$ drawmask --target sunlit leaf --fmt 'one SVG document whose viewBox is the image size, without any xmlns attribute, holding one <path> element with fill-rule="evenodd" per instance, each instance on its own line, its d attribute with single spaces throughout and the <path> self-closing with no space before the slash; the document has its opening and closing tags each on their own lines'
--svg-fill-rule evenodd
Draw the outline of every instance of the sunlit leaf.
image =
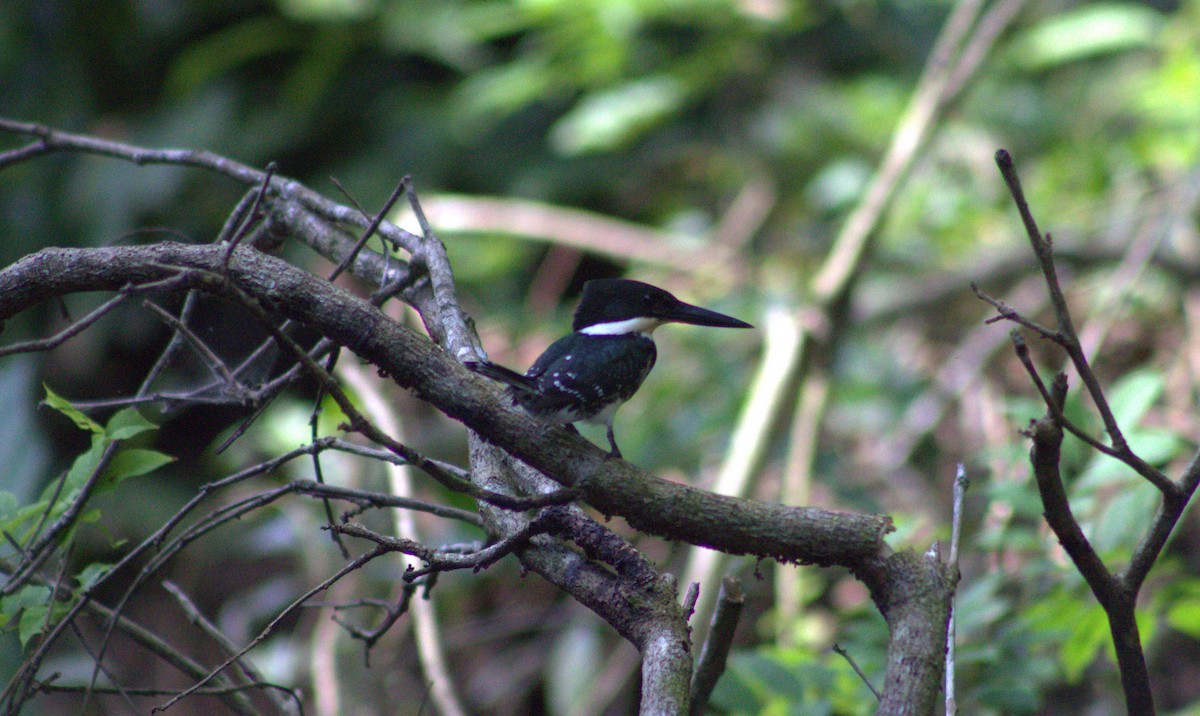
<svg viewBox="0 0 1200 716">
<path fill-rule="evenodd" d="M 642 79 L 587 96 L 570 112 L 561 118 L 551 131 L 551 142 L 560 153 L 570 155 L 615 149 L 637 138 L 646 130 L 679 109 L 686 95 L 681 84 L 671 77 L 660 76 Z"/>
<path fill-rule="evenodd" d="M 1163 23 L 1163 15 L 1143 3 L 1102 3 L 1085 5 L 1074 10 L 1050 16 L 1021 36 L 1013 50 L 1018 62 L 1031 69 L 1042 70 L 1102 55 L 1150 46 Z"/>
<path fill-rule="evenodd" d="M 1060 654 L 1060 659 L 1067 681 L 1073 684 L 1078 682 L 1087 666 L 1092 663 L 1101 647 L 1108 643 L 1110 634 L 1106 617 L 1101 607 L 1097 605 L 1087 610 L 1078 620 L 1070 624 L 1069 635 L 1063 644 Z"/>
<path fill-rule="evenodd" d="M 1194 638 L 1200 638 L 1200 602 L 1188 602 L 1174 605 L 1167 611 L 1167 621 L 1171 627 Z"/>
<path fill-rule="evenodd" d="M 1165 386 L 1165 377 L 1161 371 L 1149 369 L 1133 372 L 1123 377 L 1106 392 L 1108 402 L 1114 416 L 1124 431 L 1131 430 L 1142 421 L 1149 409 L 1161 396 Z"/>
</svg>

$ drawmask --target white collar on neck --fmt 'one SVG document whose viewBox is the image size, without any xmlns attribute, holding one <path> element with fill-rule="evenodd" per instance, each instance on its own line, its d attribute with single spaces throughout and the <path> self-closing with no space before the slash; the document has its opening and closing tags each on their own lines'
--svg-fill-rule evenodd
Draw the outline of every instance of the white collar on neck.
<svg viewBox="0 0 1200 716">
<path fill-rule="evenodd" d="M 578 332 L 590 335 L 625 335 L 637 333 L 649 337 L 653 330 L 662 324 L 662 320 L 646 317 L 640 317 L 631 319 L 597 324 L 583 328 Z"/>
</svg>

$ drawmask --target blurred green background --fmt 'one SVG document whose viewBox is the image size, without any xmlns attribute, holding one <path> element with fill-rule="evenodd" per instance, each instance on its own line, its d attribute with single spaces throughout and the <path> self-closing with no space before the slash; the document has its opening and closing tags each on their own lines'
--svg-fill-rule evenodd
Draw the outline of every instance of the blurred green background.
<svg viewBox="0 0 1200 716">
<path fill-rule="evenodd" d="M 522 368 L 567 325 L 583 280 L 620 274 L 668 286 L 684 298 L 761 324 L 772 306 L 796 313 L 811 299 L 809 282 L 867 187 L 896 132 L 953 3 L 940 0 L 356 0 L 75 2 L 10 0 L 0 5 L 0 115 L 141 146 L 201 148 L 292 177 L 341 202 L 334 179 L 371 212 L 410 174 L 453 258 L 462 299 L 494 358 Z M 968 499 L 959 618 L 960 714 L 1115 713 L 1121 703 L 1103 614 L 1043 526 L 1018 429 L 1042 411 L 999 326 L 981 325 L 989 310 L 967 288 L 970 281 L 1047 321 L 1032 256 L 992 156 L 1000 146 L 1012 152 L 1041 227 L 1053 233 L 1076 317 L 1135 450 L 1175 475 L 1200 440 L 1196 388 L 1200 362 L 1200 242 L 1200 2 L 1025 2 L 933 127 L 876 233 L 877 239 L 847 301 L 829 362 L 829 402 L 816 450 L 812 504 L 893 514 L 900 528 L 892 544 L 921 548 L 946 535 L 954 464 L 964 462 L 974 482 Z M 450 575 L 436 589 L 454 674 L 473 713 L 562 713 L 602 667 L 632 660 L 632 649 L 552 589 L 504 563 L 481 575 Z M 57 154 L 0 171 L 0 259 L 5 265 L 43 246 L 212 240 L 243 188 L 198 171 Z M 780 616 L 771 583 L 796 572 L 741 565 L 750 599 L 737 654 L 713 701 L 720 713 L 870 714 L 872 697 L 829 645 L 840 642 L 878 683 L 886 628 L 858 584 L 839 570 L 804 570 L 799 612 Z M 616 421 L 627 458 L 666 477 L 710 485 L 760 356 L 762 336 L 661 330 L 659 367 Z M 0 384 L 13 401 L 0 433 L 4 488 L 27 500 L 86 444 L 61 417 L 37 408 L 42 380 L 73 401 L 131 393 L 167 334 L 156 320 L 130 311 L 46 356 L 0 361 Z M 338 563 L 313 505 L 298 502 L 199 545 L 172 569 L 239 641 Z M 239 412 L 225 408 L 164 415 L 156 446 L 181 461 L 123 484 L 124 495 L 101 504 L 105 525 L 80 552 L 110 560 L 118 537 L 141 538 L 202 484 L 308 439 L 304 395 L 282 399 L 252 433 L 219 458 L 210 453 Z M 1190 515 L 1144 591 L 1142 634 L 1164 712 L 1200 714 L 1200 542 Z M 1103 555 L 1119 564 L 1156 508 L 1152 488 L 1074 443 L 1067 455 L 1075 511 Z M 407 633 L 400 627 L 363 668 L 357 646 L 343 644 L 345 714 L 415 713 L 423 699 Z M 463 460 L 463 431 L 400 395 L 413 446 L 445 459 Z M 526 225 L 496 208 L 578 209 L 627 222 L 575 244 L 562 239 L 562 224 Z M 274 678 L 298 685 L 313 676 L 294 643 L 316 628 L 310 617 L 256 652 Z M 256 340 L 220 304 L 204 308 L 211 341 L 235 355 Z M 791 445 L 784 429 L 771 442 L 757 495 L 774 500 Z M 55 307 L 10 322 L 6 343 L 63 325 Z M 637 681 L 622 681 L 586 707 L 624 713 L 634 701 Z M 630 535 L 663 568 L 678 571 L 679 547 Z M 154 594 L 135 607 L 167 630 L 178 617 Z M 361 592 L 386 599 L 396 575 L 375 564 Z M 3 636 L 0 673 L 9 674 L 20 658 L 15 635 Z M 430 541 L 478 538 L 432 523 Z M 1039 365 L 1055 371 L 1063 358 L 1035 342 Z M 628 229 L 648 253 L 629 252 L 614 236 Z M 61 671 L 78 675 L 81 654 L 61 654 Z M 286 255 L 320 268 L 313 254 L 290 245 Z M 1075 394 L 1078 421 L 1097 427 Z"/>
</svg>

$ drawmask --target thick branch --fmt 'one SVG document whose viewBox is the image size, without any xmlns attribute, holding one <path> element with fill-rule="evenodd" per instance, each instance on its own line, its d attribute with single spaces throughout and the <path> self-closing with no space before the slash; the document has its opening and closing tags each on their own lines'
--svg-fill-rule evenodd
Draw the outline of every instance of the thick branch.
<svg viewBox="0 0 1200 716">
<path fill-rule="evenodd" d="M 559 428 L 550 429 L 507 404 L 493 385 L 469 372 L 429 341 L 388 319 L 370 304 L 283 261 L 240 247 L 229 264 L 228 280 L 239 289 L 287 317 L 310 326 L 373 363 L 422 398 L 561 483 L 580 486 L 588 502 L 606 514 L 621 516 L 639 530 L 732 553 L 773 557 L 787 562 L 852 565 L 882 549 L 882 536 L 892 528 L 888 517 L 861 515 L 724 497 L 659 479 L 623 461 L 615 460 L 582 438 Z M 44 249 L 0 271 L 0 320 L 4 320 L 41 301 L 77 292 L 119 289 L 124 286 L 185 274 L 188 286 L 220 294 L 229 289 L 218 277 L 222 269 L 223 247 L 165 243 L 151 246 L 86 249 Z"/>
<path fill-rule="evenodd" d="M 907 550 L 884 558 L 865 560 L 854 574 L 867 585 L 874 601 L 888 623 L 890 635 L 883 689 L 876 716 L 933 713 L 942 682 L 950 604 L 953 585 L 949 568 L 942 563 L 936 551 L 922 555 Z"/>
</svg>

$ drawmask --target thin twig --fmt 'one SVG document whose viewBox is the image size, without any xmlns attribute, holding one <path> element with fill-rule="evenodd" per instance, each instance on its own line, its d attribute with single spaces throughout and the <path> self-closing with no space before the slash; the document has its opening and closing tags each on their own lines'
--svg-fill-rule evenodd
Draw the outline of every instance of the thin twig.
<svg viewBox="0 0 1200 716">
<path fill-rule="evenodd" d="M 161 713 L 191 694 L 202 688 L 230 665 L 237 661 L 272 634 L 279 624 L 313 596 L 327 589 L 347 574 L 356 570 L 387 551 L 381 547 L 376 547 L 346 565 L 336 573 L 309 590 L 291 603 L 279 614 L 249 643 L 227 658 L 207 675 L 163 704 L 152 709 L 150 713 Z"/>
<path fill-rule="evenodd" d="M 426 680 L 432 684 L 430 694 L 436 709 L 443 716 L 466 716 L 467 710 L 462 704 L 461 689 L 456 686 L 444 643 L 438 617 L 439 610 L 428 590 L 425 597 L 413 604 L 411 625 L 419 664 Z M 396 404 L 389 399 L 377 377 L 372 378 L 365 367 L 355 361 L 344 361 L 339 373 L 361 400 L 362 410 L 386 432 L 406 443 L 405 425 Z M 414 493 L 414 478 L 410 466 L 392 462 L 386 468 L 389 493 L 401 498 L 411 498 Z M 415 513 L 409 510 L 394 510 L 390 514 L 393 534 L 421 539 L 422 529 Z M 374 634 L 380 635 L 391 626 L 411 601 L 410 583 L 398 584 L 401 592 L 396 612 L 385 612 L 383 623 L 376 627 Z M 364 656 L 368 656 L 375 640 L 364 635 Z M 403 555 L 399 561 L 405 570 L 410 560 Z M 430 584 L 437 576 L 433 574 L 425 583 Z"/>
<path fill-rule="evenodd" d="M 190 622 L 196 626 L 229 653 L 236 653 L 237 647 L 233 641 L 204 615 L 183 589 L 170 580 L 163 580 L 162 587 L 172 595 L 183 610 Z M 230 688 L 241 688 L 258 687 L 269 683 L 250 660 L 240 658 L 236 663 L 245 678 L 240 685 L 232 683 Z M 288 700 L 278 689 L 264 689 L 265 694 L 282 713 L 294 712 L 295 702 Z"/>
<path fill-rule="evenodd" d="M 984 324 L 990 324 L 1005 320 L 1019 324 L 1039 334 L 1045 339 L 1060 343 L 1062 338 L 1059 332 L 1045 327 L 1027 318 L 1001 301 L 982 291 L 973 281 L 969 286 L 977 297 L 991 305 L 996 311 L 997 315 L 984 320 Z"/>
<path fill-rule="evenodd" d="M 183 336 L 177 331 L 172 334 L 167 344 L 159 355 L 154 364 L 144 377 L 136 393 L 137 397 L 145 397 L 149 392 L 150 388 L 170 363 L 181 346 L 184 340 Z M 181 325 L 186 326 L 189 321 L 197 303 L 199 294 L 195 291 L 188 291 L 179 312 L 178 320 Z"/>
<path fill-rule="evenodd" d="M 141 293 L 169 289 L 183 282 L 179 275 L 164 279 L 143 284 L 130 284 L 120 290 L 117 295 L 111 298 L 55 335 L 44 339 L 32 340 L 0 347 L 0 357 L 14 354 L 52 350 L 71 338 L 81 333 L 132 296 Z"/>
<path fill-rule="evenodd" d="M 1041 268 L 1058 326 L 1058 331 L 1049 331 L 1029 321 L 1016 312 L 976 290 L 976 294 L 993 305 L 1003 319 L 1013 321 L 1037 331 L 1060 346 L 1066 352 L 1100 415 L 1111 442 L 1111 449 L 1096 441 L 1084 437 L 1089 445 L 1123 462 L 1156 487 L 1164 496 L 1179 497 L 1180 487 L 1133 452 L 1129 446 L 1113 414 L 1103 390 L 1084 353 L 1057 276 L 1053 254 L 1053 243 L 1049 235 L 1042 235 L 1028 205 L 1010 154 L 1005 149 L 999 149 L 994 157 L 1025 226 L 1031 246 Z M 1067 423 L 1060 416 L 1062 411 L 1050 401 L 1047 406 L 1065 428 Z"/>
<path fill-rule="evenodd" d="M 0 132 L 35 137 L 35 141 L 23 148 L 0 154 L 0 167 L 57 152 L 74 152 L 99 155 L 128 161 L 138 165 L 155 164 L 183 166 L 209 170 L 250 187 L 262 186 L 268 178 L 267 172 L 210 152 L 184 149 L 151 149 L 95 137 L 62 131 L 43 125 L 0 118 Z M 300 207 L 330 221 L 364 227 L 370 223 L 360 212 L 335 203 L 296 181 L 276 175 L 270 178 L 270 191 L 284 198 L 294 200 Z M 420 238 L 398 227 L 385 223 L 377 229 L 386 239 L 410 252 L 415 251 L 420 244 Z"/>
<path fill-rule="evenodd" d="M 407 177 L 395 186 L 380 211 L 376 213 L 355 244 L 331 273 L 327 280 L 331 282 L 335 281 L 354 261 L 367 242 L 376 232 L 388 215 L 401 194 L 405 192 L 407 187 Z"/>
<path fill-rule="evenodd" d="M 320 438 L 319 418 L 321 414 L 324 395 L 324 385 L 319 383 L 317 392 L 312 401 L 312 408 L 308 422 L 310 430 L 310 441 L 314 441 Z M 319 454 L 314 453 L 311 457 L 315 478 L 318 483 L 325 484 L 323 464 Z M 343 559 L 350 559 L 349 549 L 336 531 L 330 530 L 331 541 L 337 546 Z M 325 369 L 331 376 L 340 353 L 340 347 L 336 347 L 327 355 Z M 332 505 L 328 499 L 322 499 L 322 503 L 328 525 L 332 526 L 334 522 Z"/>
<path fill-rule="evenodd" d="M 1166 493 L 1175 491 L 1176 487 L 1157 470 L 1146 464 L 1129 450 L 1126 440 L 1113 414 L 1099 382 L 1084 354 L 1059 282 L 1053 258 L 1053 244 L 1050 236 L 1041 233 L 1029 207 L 1011 156 L 1004 148 L 996 152 L 996 162 L 1025 226 L 1031 245 L 1043 273 L 1059 329 L 1054 340 L 1066 351 L 1100 414 L 1113 446 L 1124 461 Z"/>
<path fill-rule="evenodd" d="M 223 264 L 227 270 L 233 253 L 259 215 L 262 204 L 270 186 L 272 178 L 277 170 L 277 164 L 272 161 L 267 164 L 259 189 L 255 194 L 253 204 L 238 228 L 229 238 L 223 258 Z"/>
<path fill-rule="evenodd" d="M 234 376 L 221 358 L 203 341 L 181 321 L 152 301 L 143 301 L 144 306 L 152 311 L 178 335 L 182 337 L 195 351 L 212 374 L 223 381 L 226 386 L 233 393 L 244 399 L 248 392 L 245 388 Z"/>
<path fill-rule="evenodd" d="M 947 629 L 946 662 L 944 685 L 946 716 L 954 716 L 957 711 L 955 680 L 956 628 L 956 595 L 959 572 L 958 559 L 964 498 L 969 485 L 964 466 L 960 463 L 957 467 L 953 490 L 952 529 L 948 562 L 948 566 L 954 579 L 954 586 L 950 602 L 950 611 Z"/>
<path fill-rule="evenodd" d="M 871 683 L 865 674 L 850 654 L 842 647 L 837 643 L 833 643 L 831 650 L 843 657 L 849 664 L 878 701 L 882 700 L 881 694 Z"/>
<path fill-rule="evenodd" d="M 455 551 L 434 549 L 412 540 L 381 535 L 355 523 L 331 526 L 332 529 L 346 535 L 367 539 L 389 552 L 394 551 L 417 557 L 426 563 L 426 568 L 407 570 L 403 577 L 404 581 L 411 582 L 434 572 L 468 569 L 475 571 L 486 569 L 500 559 L 526 543 L 532 535 L 539 533 L 541 529 L 537 520 L 532 520 L 522 529 L 494 543 L 467 553 Z"/>
<path fill-rule="evenodd" d="M 339 625 L 353 638 L 362 641 L 367 655 L 375 645 L 409 609 L 414 594 L 421 585 L 420 581 L 400 584 L 400 594 L 395 605 L 381 600 L 360 600 L 360 604 L 340 605 L 334 605 L 334 610 L 343 610 L 357 606 L 373 606 L 384 610 L 384 618 L 373 629 L 363 629 L 341 618 L 335 613 L 332 618 Z M 325 606 L 312 604 L 308 606 Z"/>
</svg>

